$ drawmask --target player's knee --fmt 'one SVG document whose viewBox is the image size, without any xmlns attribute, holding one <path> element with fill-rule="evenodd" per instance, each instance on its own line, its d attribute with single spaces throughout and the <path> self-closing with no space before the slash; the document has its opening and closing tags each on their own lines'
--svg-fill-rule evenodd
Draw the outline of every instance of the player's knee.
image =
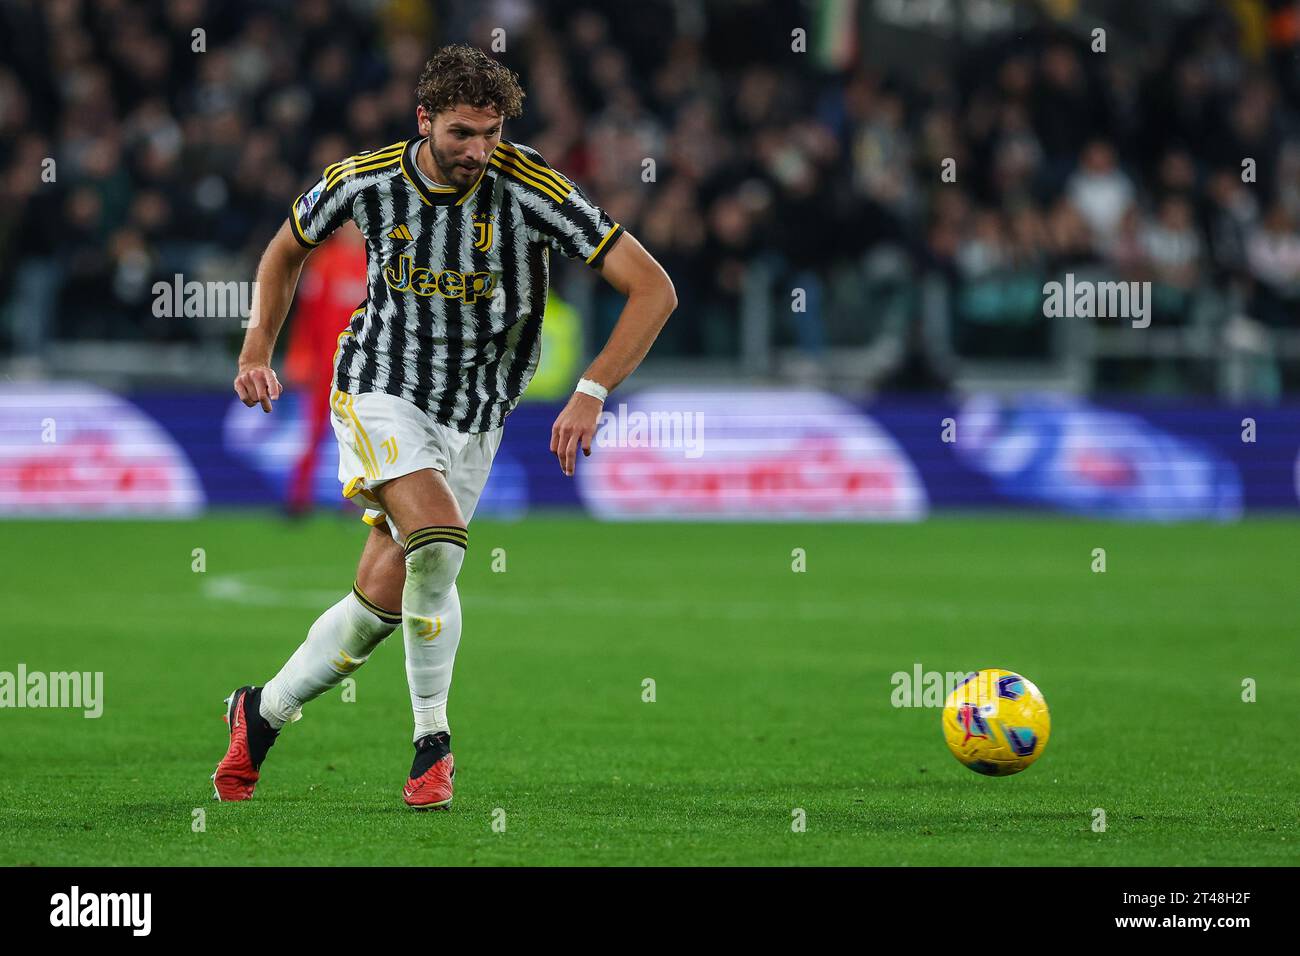
<svg viewBox="0 0 1300 956">
<path fill-rule="evenodd" d="M 357 567 L 356 587 L 380 608 L 400 608 L 405 575 L 405 564 L 402 546 L 389 535 L 387 522 L 373 527 Z"/>
<path fill-rule="evenodd" d="M 399 607 L 405 579 L 405 567 L 404 558 L 399 547 L 396 551 L 396 560 L 386 556 L 380 561 L 372 561 L 358 568 L 356 585 L 373 603 L 375 611 L 385 608 Z"/>
<path fill-rule="evenodd" d="M 431 526 L 416 531 L 407 536 L 405 547 L 406 587 L 430 598 L 442 597 L 452 590 L 464 559 L 467 542 L 467 530 L 454 526 Z"/>
</svg>

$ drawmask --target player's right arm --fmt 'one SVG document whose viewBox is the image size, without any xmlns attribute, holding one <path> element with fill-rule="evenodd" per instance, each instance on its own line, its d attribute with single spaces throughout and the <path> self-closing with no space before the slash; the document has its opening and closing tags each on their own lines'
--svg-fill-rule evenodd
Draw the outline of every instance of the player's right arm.
<svg viewBox="0 0 1300 956">
<path fill-rule="evenodd" d="M 294 235 L 290 223 L 286 221 L 269 244 L 260 261 L 256 279 L 256 294 L 248 328 L 238 361 L 238 373 L 233 384 L 238 397 L 248 408 L 260 404 L 265 413 L 271 411 L 271 402 L 279 398 L 283 389 L 270 364 L 276 340 L 286 318 L 303 265 L 313 249 L 304 246 Z"/>
<path fill-rule="evenodd" d="M 310 252 L 352 216 L 351 205 L 361 178 L 355 174 L 361 171 L 381 168 L 399 157 L 402 144 L 398 143 L 377 152 L 363 153 L 327 167 L 319 181 L 296 199 L 285 222 L 267 247 L 259 264 L 253 310 L 240 356 L 234 386 L 237 394 L 247 407 L 259 404 L 269 414 L 272 402 L 280 396 L 282 388 L 270 364 L 276 340 L 286 318 L 304 262 Z"/>
</svg>

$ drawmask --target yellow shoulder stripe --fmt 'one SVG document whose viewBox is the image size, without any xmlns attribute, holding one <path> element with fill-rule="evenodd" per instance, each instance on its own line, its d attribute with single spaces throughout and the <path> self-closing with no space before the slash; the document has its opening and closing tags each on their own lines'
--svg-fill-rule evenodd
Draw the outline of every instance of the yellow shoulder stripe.
<svg viewBox="0 0 1300 956">
<path fill-rule="evenodd" d="M 497 158 L 494 154 L 488 162 L 522 182 L 531 185 L 540 190 L 558 203 L 563 203 L 570 190 L 561 192 L 547 180 L 537 178 L 515 166 L 508 157 Z"/>
<path fill-rule="evenodd" d="M 327 180 L 338 170 L 348 164 L 354 164 L 388 155 L 405 147 L 406 143 L 402 141 L 382 148 L 378 150 L 360 153 L 346 158 L 327 167 L 324 172 L 324 176 Z"/>
<path fill-rule="evenodd" d="M 498 147 L 503 153 L 507 154 L 517 162 L 524 169 L 538 176 L 550 178 L 560 187 L 568 184 L 559 172 L 531 158 L 510 143 L 501 142 Z"/>
<path fill-rule="evenodd" d="M 539 179 L 548 181 L 555 187 L 556 191 L 566 196 L 571 190 L 571 184 L 556 171 L 532 160 L 510 144 L 503 143 L 498 146 L 502 151 L 504 155 L 509 157 L 520 170 L 528 173 Z"/>
<path fill-rule="evenodd" d="M 331 189 L 344 178 L 364 172 L 375 171 L 399 164 L 401 160 L 401 154 L 367 161 L 352 167 L 345 167 L 336 172 L 331 179 L 327 180 L 326 189 Z"/>
</svg>

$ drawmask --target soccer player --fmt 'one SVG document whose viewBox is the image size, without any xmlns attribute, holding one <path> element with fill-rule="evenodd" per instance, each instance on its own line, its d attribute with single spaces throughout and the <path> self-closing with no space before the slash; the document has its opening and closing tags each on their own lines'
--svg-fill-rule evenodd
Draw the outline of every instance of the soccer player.
<svg viewBox="0 0 1300 956">
<path fill-rule="evenodd" d="M 573 476 L 578 448 L 588 456 L 606 394 L 639 366 L 677 302 L 673 284 L 657 262 L 578 187 L 527 146 L 502 139 L 503 121 L 521 114 L 524 95 L 515 74 L 477 49 L 457 44 L 440 49 L 426 65 L 416 88 L 418 136 L 333 163 L 296 202 L 259 263 L 255 312 L 240 355 L 234 389 L 246 405 L 268 412 L 282 391 L 270 360 L 304 260 L 334 230 L 351 218 L 366 239 L 367 295 L 337 340 L 330 417 L 339 445 L 342 495 L 362 502 L 369 527 L 352 590 L 314 622 L 303 642 L 266 686 L 240 686 L 228 699 L 229 748 L 213 776 L 218 800 L 250 799 L 263 761 L 284 725 L 300 716 L 302 706 L 353 673 L 400 623 L 403 631 L 416 754 L 402 794 L 407 805 L 424 810 L 449 807 L 454 766 L 446 707 L 462 620 L 456 582 L 468 545 L 467 528 L 489 473 L 505 421 L 537 369 L 551 249 L 595 267 L 628 300 L 614 329 L 553 424 L 550 446 L 566 476 Z"/>
</svg>

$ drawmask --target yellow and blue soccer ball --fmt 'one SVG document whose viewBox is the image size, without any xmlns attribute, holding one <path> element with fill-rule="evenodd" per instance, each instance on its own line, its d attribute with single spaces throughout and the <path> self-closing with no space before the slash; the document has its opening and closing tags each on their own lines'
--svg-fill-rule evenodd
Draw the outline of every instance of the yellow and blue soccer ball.
<svg viewBox="0 0 1300 956">
<path fill-rule="evenodd" d="M 942 716 L 943 730 L 948 748 L 959 761 L 971 770 L 985 775 L 1002 776 L 1018 773 L 1037 760 L 1047 745 L 1050 734 L 1050 715 L 1044 696 L 1031 681 L 1014 672 L 1001 669 L 984 669 L 968 675 L 947 698 Z"/>
</svg>

